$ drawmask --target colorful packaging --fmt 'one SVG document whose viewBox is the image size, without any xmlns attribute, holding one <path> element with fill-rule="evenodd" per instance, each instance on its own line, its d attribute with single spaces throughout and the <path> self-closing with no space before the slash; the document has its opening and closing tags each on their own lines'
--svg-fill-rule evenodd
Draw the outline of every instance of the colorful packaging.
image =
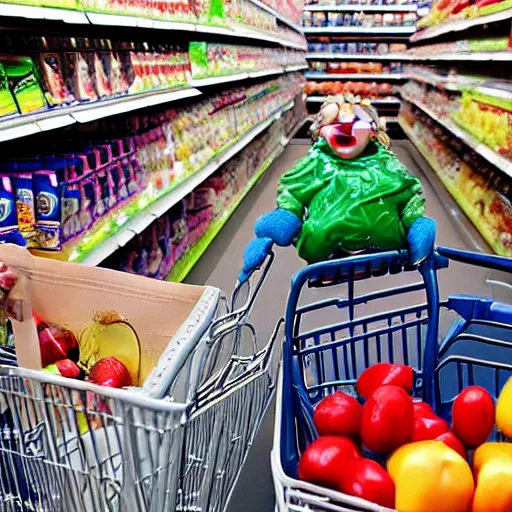
<svg viewBox="0 0 512 512">
<path fill-rule="evenodd" d="M 20 234 L 18 226 L 16 204 L 12 183 L 10 178 L 8 175 L 2 174 L 0 177 L 0 241 L 5 242 L 15 242 L 24 245 L 24 239 Z"/>
<path fill-rule="evenodd" d="M 60 188 L 56 171 L 52 170 L 39 170 L 34 173 L 33 182 L 36 201 L 36 234 L 38 247 L 55 250 L 61 249 L 61 229 Z"/>
<path fill-rule="evenodd" d="M 0 117 L 16 114 L 18 113 L 18 109 L 11 92 L 9 88 L 9 83 L 7 75 L 3 66 L 0 61 Z"/>
<path fill-rule="evenodd" d="M 46 104 L 43 91 L 39 83 L 37 73 L 31 58 L 23 56 L 1 55 L 0 62 L 6 74 L 10 89 L 18 106 L 19 111 L 23 114 L 32 112 L 46 108 Z"/>
<path fill-rule="evenodd" d="M 18 225 L 20 232 L 25 239 L 28 247 L 37 247 L 36 236 L 36 216 L 33 189 L 33 174 L 30 172 L 16 172 L 12 177 L 12 182 L 14 185 Z M 27 165 L 21 164 L 19 167 L 20 169 L 31 170 Z M 36 168 L 40 168 L 38 162 Z"/>
<path fill-rule="evenodd" d="M 91 69 L 87 53 L 81 50 L 78 42 L 75 38 L 71 38 L 69 42 L 71 51 L 63 52 L 63 59 L 66 81 L 66 86 L 71 92 L 77 100 L 81 102 L 94 101 L 98 100 L 98 95 L 95 89 L 93 77 L 94 73 Z"/>
</svg>

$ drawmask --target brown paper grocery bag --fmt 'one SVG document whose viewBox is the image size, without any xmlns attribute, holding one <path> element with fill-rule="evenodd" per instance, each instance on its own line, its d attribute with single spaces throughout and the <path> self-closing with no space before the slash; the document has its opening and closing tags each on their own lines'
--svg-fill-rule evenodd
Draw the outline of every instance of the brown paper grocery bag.
<svg viewBox="0 0 512 512">
<path fill-rule="evenodd" d="M 141 350 L 140 385 L 155 367 L 181 326 L 193 317 L 197 328 L 197 305 L 203 300 L 201 313 L 205 313 L 204 296 L 208 295 L 207 308 L 211 311 L 202 317 L 205 324 L 202 330 L 206 329 L 216 307 L 220 292 L 214 288 L 179 284 L 156 280 L 126 273 L 32 256 L 27 250 L 14 245 L 2 244 L 0 248 L 0 260 L 7 264 L 18 276 L 18 283 L 12 293 L 12 298 L 21 302 L 24 318 L 23 322 L 12 321 L 18 362 L 20 366 L 32 369 L 41 369 L 41 359 L 36 329 L 31 312 L 37 313 L 44 321 L 57 323 L 71 330 L 78 337 L 82 330 L 91 324 L 95 313 L 113 310 L 130 322 L 139 337 Z"/>
</svg>

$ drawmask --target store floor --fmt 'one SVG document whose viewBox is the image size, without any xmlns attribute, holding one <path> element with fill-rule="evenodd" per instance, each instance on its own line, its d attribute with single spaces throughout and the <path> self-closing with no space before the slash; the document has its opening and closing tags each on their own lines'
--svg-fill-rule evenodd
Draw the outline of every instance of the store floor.
<svg viewBox="0 0 512 512">
<path fill-rule="evenodd" d="M 243 249 L 253 237 L 253 225 L 260 215 L 275 208 L 275 193 L 278 180 L 296 161 L 307 153 L 308 145 L 295 145 L 291 144 L 269 169 L 243 202 L 187 278 L 186 282 L 192 284 L 209 284 L 219 287 L 227 293 L 233 288 L 242 260 Z M 272 445 L 274 404 L 272 404 L 252 448 L 228 508 L 228 512 L 270 512 L 274 510 L 273 487 L 268 456 Z M 259 296 L 252 318 L 257 330 L 260 346 L 268 340 L 278 318 L 282 316 L 285 307 L 291 275 L 304 265 L 293 248 L 277 248 L 275 261 L 268 279 Z M 443 207 L 442 200 L 436 193 L 411 156 L 412 149 L 407 142 L 397 142 L 393 148 L 399 159 L 422 181 L 427 203 L 427 214 L 437 221 L 438 231 L 437 244 L 460 248 L 469 248 Z M 471 293 L 481 295 L 490 293 L 485 281 L 488 272 L 454 266 L 444 273 L 440 283 L 442 293 L 452 292 Z M 402 282 L 408 281 L 408 276 Z"/>
</svg>

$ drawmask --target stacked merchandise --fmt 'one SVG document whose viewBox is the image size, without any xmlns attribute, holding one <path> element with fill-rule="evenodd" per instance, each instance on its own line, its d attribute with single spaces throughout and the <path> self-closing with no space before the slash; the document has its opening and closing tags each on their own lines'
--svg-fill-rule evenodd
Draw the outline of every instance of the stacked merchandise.
<svg viewBox="0 0 512 512">
<path fill-rule="evenodd" d="M 434 26 L 418 34 L 417 41 L 429 40 L 429 44 L 418 46 L 407 52 L 416 59 L 439 59 L 439 64 L 428 66 L 415 65 L 408 68 L 407 74 L 411 80 L 403 86 L 401 93 L 404 100 L 400 115 L 400 121 L 403 128 L 493 250 L 498 254 L 512 256 L 512 204 L 510 191 L 512 187 L 512 75 L 509 63 L 512 59 L 510 18 L 504 26 L 498 17 L 488 30 L 484 24 L 489 20 L 482 17 L 485 13 L 502 11 L 502 16 L 512 17 L 508 1 L 479 3 L 464 6 L 456 2 L 444 7 L 438 2 L 434 4 L 432 14 L 427 21 Z M 460 41 L 454 41 L 450 29 L 458 30 L 472 27 L 473 39 L 466 38 L 462 31 Z M 441 37 L 445 34 L 452 40 L 431 43 L 430 39 Z M 443 65 L 444 58 L 454 60 L 458 65 Z M 509 61 L 504 66 L 500 60 Z"/>
<path fill-rule="evenodd" d="M 299 23 L 302 15 L 303 2 L 299 2 L 295 0 L 262 0 L 261 3 L 267 6 L 281 16 L 294 22 L 295 23 Z"/>
<path fill-rule="evenodd" d="M 323 96 L 337 94 L 353 94 L 373 101 L 381 114 L 396 115 L 399 103 L 395 96 L 395 89 L 389 81 L 401 81 L 404 66 L 400 56 L 408 49 L 401 34 L 414 32 L 417 15 L 417 6 L 416 2 L 350 1 L 331 1 L 323 0 L 309 2 L 304 9 L 303 23 L 308 40 L 308 58 L 312 72 L 307 75 L 312 81 L 307 84 L 308 103 L 309 109 L 312 113 L 316 111 L 323 100 Z M 341 36 L 345 33 L 350 33 L 350 38 Z"/>
<path fill-rule="evenodd" d="M 402 128 L 427 160 L 441 181 L 495 252 L 500 255 L 512 257 L 512 180 L 491 165 L 477 153 L 469 149 L 449 132 L 420 110 L 406 104 L 401 111 Z"/>
<path fill-rule="evenodd" d="M 416 15 L 414 12 L 408 13 L 388 13 L 380 14 L 359 12 L 353 13 L 333 12 L 307 11 L 304 13 L 303 24 L 304 27 L 338 27 L 371 28 L 414 27 L 416 22 Z M 364 5 L 361 5 L 361 9 L 364 10 Z"/>
<path fill-rule="evenodd" d="M 303 52 L 281 48 L 266 48 L 191 42 L 188 48 L 159 44 L 117 42 L 106 39 L 52 38 L 39 37 L 17 38 L 6 36 L 2 46 L 11 52 L 0 55 L 0 117 L 24 114 L 52 108 L 99 101 L 126 95 L 183 88 L 190 85 L 192 77 L 213 76 L 248 70 L 252 71 L 289 66 L 306 65 Z"/>
<path fill-rule="evenodd" d="M 418 27 L 434 27 L 441 24 L 448 23 L 460 20 L 475 18 L 501 12 L 506 10 L 512 8 L 512 2 L 509 0 L 478 0 L 474 1 L 466 0 L 434 0 L 431 7 L 429 14 L 418 23 Z"/>
<path fill-rule="evenodd" d="M 165 215 L 156 221 L 116 255 L 118 268 L 125 271 L 159 279 L 167 279 L 174 280 L 201 245 L 209 243 L 210 239 L 207 234 L 226 221 L 233 209 L 260 175 L 267 160 L 274 157 L 278 148 L 282 129 L 280 123 L 274 123 L 241 152 L 225 164 L 214 174 L 197 187 L 194 191 L 177 204 Z"/>
<path fill-rule="evenodd" d="M 29 158 L 25 147 L 19 148 L 20 156 L 6 159 L 0 164 L 2 180 L 2 198 L 11 214 L 2 220 L 0 227 L 3 239 L 13 240 L 18 233 L 22 234 L 29 248 L 58 251 L 61 257 L 75 260 L 116 231 L 122 224 L 159 198 L 165 195 L 202 168 L 222 151 L 234 143 L 248 130 L 269 117 L 293 99 L 302 88 L 303 78 L 296 74 L 289 74 L 270 81 L 224 92 L 208 97 L 200 103 L 147 116 L 139 115 L 122 120 L 104 121 L 95 131 L 93 136 L 86 130 L 81 140 L 75 136 L 69 141 L 55 140 L 53 146 L 44 141 L 33 147 Z"/>
<path fill-rule="evenodd" d="M 251 71 L 263 71 L 288 66 L 306 66 L 306 61 L 303 52 L 281 48 L 267 48 L 200 42 L 191 42 L 189 48 L 190 57 L 192 68 L 192 78 L 197 79 L 213 76 L 219 76 Z"/>
</svg>

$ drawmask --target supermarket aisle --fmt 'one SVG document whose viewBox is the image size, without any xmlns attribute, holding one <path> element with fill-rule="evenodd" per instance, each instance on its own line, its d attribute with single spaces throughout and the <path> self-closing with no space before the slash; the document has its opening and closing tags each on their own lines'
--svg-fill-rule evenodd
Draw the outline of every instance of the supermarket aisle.
<svg viewBox="0 0 512 512">
<path fill-rule="evenodd" d="M 253 237 L 253 226 L 258 216 L 275 208 L 275 192 L 279 177 L 291 167 L 295 161 L 305 155 L 308 149 L 308 145 L 290 145 L 271 167 L 249 195 L 243 202 L 185 281 L 191 284 L 207 283 L 219 287 L 227 292 L 232 289 L 241 264 L 243 251 L 246 245 Z M 271 512 L 274 506 L 273 490 L 269 462 L 269 455 L 272 444 L 273 416 L 272 407 L 261 428 L 231 501 L 229 512 Z M 277 248 L 275 261 L 268 280 L 262 290 L 253 314 L 253 320 L 258 332 L 260 346 L 267 341 L 277 320 L 284 311 L 291 275 L 304 265 L 293 248 Z M 438 221 L 438 243 L 454 247 L 464 248 L 464 243 L 449 220 L 437 195 L 415 164 L 407 149 L 409 143 L 399 143 L 394 146 L 395 152 L 405 165 L 422 180 L 427 202 L 427 214 Z M 472 272 L 469 280 L 463 268 L 455 267 L 441 279 L 441 291 L 483 293 L 485 286 L 485 273 Z M 411 275 L 399 276 L 399 281 L 403 282 L 415 278 Z M 315 291 L 319 297 L 329 290 Z"/>
</svg>

